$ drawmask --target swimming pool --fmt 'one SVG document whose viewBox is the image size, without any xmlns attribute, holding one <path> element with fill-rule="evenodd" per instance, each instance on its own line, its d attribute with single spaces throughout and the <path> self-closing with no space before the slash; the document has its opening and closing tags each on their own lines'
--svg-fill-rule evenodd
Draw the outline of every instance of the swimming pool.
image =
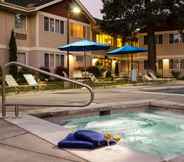
<svg viewBox="0 0 184 162">
<path fill-rule="evenodd" d="M 110 132 L 115 135 L 118 134 L 122 136 L 122 140 L 120 144 L 125 145 L 135 150 L 145 152 L 150 154 L 159 156 L 165 158 L 170 158 L 177 155 L 184 154 L 184 120 L 183 116 L 175 113 L 158 111 L 152 112 L 126 112 L 115 114 L 104 116 L 94 116 L 68 120 L 64 127 L 68 128 L 73 131 L 79 129 L 85 129 L 96 130 L 102 132 Z"/>
</svg>

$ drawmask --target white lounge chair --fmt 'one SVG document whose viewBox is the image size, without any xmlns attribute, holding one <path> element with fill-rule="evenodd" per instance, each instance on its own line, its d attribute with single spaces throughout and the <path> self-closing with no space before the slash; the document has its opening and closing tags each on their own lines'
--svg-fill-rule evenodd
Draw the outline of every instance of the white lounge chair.
<svg viewBox="0 0 184 162">
<path fill-rule="evenodd" d="M 16 81 L 12 75 L 9 74 L 5 76 L 5 82 L 7 83 L 8 87 L 18 87 L 19 85 Z"/>
<path fill-rule="evenodd" d="M 39 85 L 32 74 L 24 74 L 23 76 L 28 84 L 30 86 L 34 87 L 38 87 Z"/>
<path fill-rule="evenodd" d="M 23 87 L 19 85 L 16 81 L 12 75 L 8 74 L 5 76 L 5 81 L 9 88 L 15 88 L 16 93 L 19 93 L 20 90 L 19 87 Z"/>
<path fill-rule="evenodd" d="M 143 81 L 153 81 L 153 79 L 149 76 L 146 74 L 144 74 L 143 77 Z"/>
<path fill-rule="evenodd" d="M 149 71 L 148 70 L 148 74 L 153 80 L 158 81 L 162 81 L 164 79 L 160 78 L 157 78 L 157 77 L 153 72 Z"/>
</svg>

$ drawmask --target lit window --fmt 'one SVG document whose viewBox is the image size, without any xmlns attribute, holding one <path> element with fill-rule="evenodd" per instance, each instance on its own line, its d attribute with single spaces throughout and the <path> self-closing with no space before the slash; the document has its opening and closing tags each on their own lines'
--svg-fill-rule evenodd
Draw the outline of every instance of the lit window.
<svg viewBox="0 0 184 162">
<path fill-rule="evenodd" d="M 72 37 L 79 38 L 84 38 L 85 33 L 83 25 L 74 23 L 71 23 L 70 27 L 71 25 L 70 32 Z"/>
<path fill-rule="evenodd" d="M 98 43 L 107 44 L 111 46 L 113 46 L 113 37 L 109 36 L 111 35 L 103 34 L 97 34 L 96 36 L 96 40 Z"/>
<path fill-rule="evenodd" d="M 44 17 L 44 31 L 49 31 L 49 18 L 48 17 Z"/>
<path fill-rule="evenodd" d="M 119 38 L 117 40 L 117 47 L 122 47 L 122 40 L 123 39 Z"/>
</svg>

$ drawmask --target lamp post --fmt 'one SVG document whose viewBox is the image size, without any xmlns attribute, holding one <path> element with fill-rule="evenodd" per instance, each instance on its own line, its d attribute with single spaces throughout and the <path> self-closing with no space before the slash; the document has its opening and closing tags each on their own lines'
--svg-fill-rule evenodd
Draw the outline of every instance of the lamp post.
<svg viewBox="0 0 184 162">
<path fill-rule="evenodd" d="M 76 6 L 72 7 L 71 8 L 70 4 L 68 4 L 67 9 L 67 44 L 71 43 L 70 42 L 70 21 L 71 13 L 76 14 L 80 14 L 81 11 L 79 7 Z M 69 79 L 70 77 L 70 53 L 68 49 L 67 54 L 67 62 L 68 74 Z"/>
</svg>

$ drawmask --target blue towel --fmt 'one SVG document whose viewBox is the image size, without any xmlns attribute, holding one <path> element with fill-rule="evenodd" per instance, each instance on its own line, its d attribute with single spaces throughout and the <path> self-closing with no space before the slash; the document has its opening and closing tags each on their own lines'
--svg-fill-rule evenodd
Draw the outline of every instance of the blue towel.
<svg viewBox="0 0 184 162">
<path fill-rule="evenodd" d="M 77 139 L 74 135 L 75 134 L 69 134 L 66 138 L 58 143 L 58 147 L 61 148 L 72 148 L 87 149 L 95 149 L 96 147 L 93 143 L 86 141 L 82 141 Z"/>
<path fill-rule="evenodd" d="M 94 149 L 100 147 L 106 146 L 107 144 L 107 143 L 104 138 L 104 135 L 102 133 L 94 132 L 96 131 L 86 130 L 78 130 L 80 131 L 76 131 L 73 135 L 72 133 L 70 134 L 63 140 L 58 143 L 58 147 L 61 148 L 71 148 L 88 149 Z M 115 143 L 114 141 L 110 141 L 110 145 L 116 144 Z"/>
<path fill-rule="evenodd" d="M 101 133 L 90 130 L 79 130 L 75 132 L 74 135 L 77 139 L 84 141 L 87 141 L 92 143 L 97 147 L 101 147 L 106 145 L 106 142 L 104 138 L 104 135 Z"/>
</svg>

